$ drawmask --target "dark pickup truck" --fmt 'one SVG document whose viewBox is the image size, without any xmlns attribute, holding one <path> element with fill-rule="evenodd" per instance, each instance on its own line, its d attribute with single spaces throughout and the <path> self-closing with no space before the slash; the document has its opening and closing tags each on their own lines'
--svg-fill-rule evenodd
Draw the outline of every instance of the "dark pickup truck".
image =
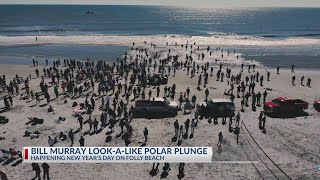
<svg viewBox="0 0 320 180">
<path fill-rule="evenodd" d="M 292 113 L 294 114 L 303 112 L 303 110 L 308 109 L 308 103 L 302 100 L 298 99 L 293 99 L 284 97 L 280 97 L 268 102 L 267 101 L 264 105 L 264 109 L 265 113 L 274 114 L 283 114 Z"/>
</svg>

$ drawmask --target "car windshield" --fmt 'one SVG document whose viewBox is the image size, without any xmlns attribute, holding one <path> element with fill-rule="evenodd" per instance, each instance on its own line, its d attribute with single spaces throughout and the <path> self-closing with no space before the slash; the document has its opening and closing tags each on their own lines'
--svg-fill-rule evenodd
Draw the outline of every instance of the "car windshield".
<svg viewBox="0 0 320 180">
<path fill-rule="evenodd" d="M 274 103 L 277 104 L 282 104 L 283 102 L 277 99 L 275 99 L 271 101 Z"/>
</svg>

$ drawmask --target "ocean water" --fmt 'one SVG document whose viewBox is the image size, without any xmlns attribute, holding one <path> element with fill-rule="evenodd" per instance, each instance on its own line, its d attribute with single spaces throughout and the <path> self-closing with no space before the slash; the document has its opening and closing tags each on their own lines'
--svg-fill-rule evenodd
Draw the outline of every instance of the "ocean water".
<svg viewBox="0 0 320 180">
<path fill-rule="evenodd" d="M 79 38 L 91 36 L 105 38 L 96 38 L 87 44 L 103 44 L 109 36 L 127 36 L 128 41 L 136 39 L 140 36 L 158 36 L 193 37 L 202 42 L 212 42 L 214 46 L 226 46 L 226 48 L 235 49 L 247 58 L 260 61 L 269 66 L 275 65 L 275 58 L 277 63 L 286 67 L 292 58 L 297 67 L 310 68 L 320 68 L 320 64 L 317 60 L 320 56 L 320 8 L 262 8 L 240 9 L 200 9 L 157 6 L 106 6 L 96 5 L 90 6 L 82 5 L 0 5 L 0 43 L 0 55 L 8 55 L 1 48 L 7 48 L 8 37 L 16 37 L 17 47 L 22 42 L 31 43 L 26 39 L 31 36 L 45 37 L 70 36 Z M 105 49 L 99 49 L 93 54 L 103 57 Z M 54 54 L 65 54 L 58 47 Z M 11 50 L 11 55 L 19 55 L 18 51 Z M 38 56 L 38 53 L 24 53 L 30 56 Z M 77 51 L 76 47 L 68 47 L 72 51 Z M 42 52 L 46 52 L 44 47 L 38 49 Z M 85 14 L 90 10 L 95 14 Z M 109 44 L 120 43 L 115 40 Z M 47 42 L 43 45 L 47 46 L 51 42 Z M 297 59 L 305 59 L 306 63 Z M 10 43 L 11 48 L 16 44 Z M 59 40 L 60 44 L 65 42 Z M 75 39 L 72 44 L 76 44 Z"/>
</svg>

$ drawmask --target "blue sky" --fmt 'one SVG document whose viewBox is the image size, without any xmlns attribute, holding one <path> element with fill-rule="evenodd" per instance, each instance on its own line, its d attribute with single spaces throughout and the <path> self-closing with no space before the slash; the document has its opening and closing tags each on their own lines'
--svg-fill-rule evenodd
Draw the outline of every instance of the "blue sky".
<svg viewBox="0 0 320 180">
<path fill-rule="evenodd" d="M 0 4 L 103 4 L 140 5 L 162 5 L 177 6 L 200 7 L 216 8 L 225 7 L 223 8 L 230 7 L 320 7 L 320 0 L 0 0 Z"/>
</svg>

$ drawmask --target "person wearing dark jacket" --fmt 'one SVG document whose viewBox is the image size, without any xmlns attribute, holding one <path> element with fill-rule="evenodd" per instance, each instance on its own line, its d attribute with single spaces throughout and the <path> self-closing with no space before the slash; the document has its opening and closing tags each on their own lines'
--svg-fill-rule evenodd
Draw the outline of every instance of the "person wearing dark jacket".
<svg viewBox="0 0 320 180">
<path fill-rule="evenodd" d="M 47 177 L 47 180 L 49 180 L 50 179 L 49 174 L 49 168 L 50 168 L 48 164 L 47 163 L 43 163 L 42 165 L 43 171 L 43 180 L 45 180 L 45 177 Z"/>
<path fill-rule="evenodd" d="M 70 137 L 71 142 L 71 146 L 73 146 L 74 142 L 74 134 L 72 129 L 71 129 L 68 134 L 69 139 Z"/>
<path fill-rule="evenodd" d="M 40 179 L 40 176 L 41 170 L 38 164 L 39 163 L 32 163 L 32 171 L 33 169 L 36 173 L 36 175 L 34 179 Z"/>
<path fill-rule="evenodd" d="M 148 130 L 145 126 L 144 132 L 143 130 L 144 134 L 145 142 L 143 143 L 146 143 L 148 138 L 147 139 L 148 134 Z"/>
<path fill-rule="evenodd" d="M 84 147 L 85 141 L 85 140 L 82 135 L 79 141 L 80 145 L 80 147 Z"/>
<path fill-rule="evenodd" d="M 0 179 L 3 180 L 8 180 L 7 176 L 6 175 L 3 171 L 0 171 Z"/>
</svg>

